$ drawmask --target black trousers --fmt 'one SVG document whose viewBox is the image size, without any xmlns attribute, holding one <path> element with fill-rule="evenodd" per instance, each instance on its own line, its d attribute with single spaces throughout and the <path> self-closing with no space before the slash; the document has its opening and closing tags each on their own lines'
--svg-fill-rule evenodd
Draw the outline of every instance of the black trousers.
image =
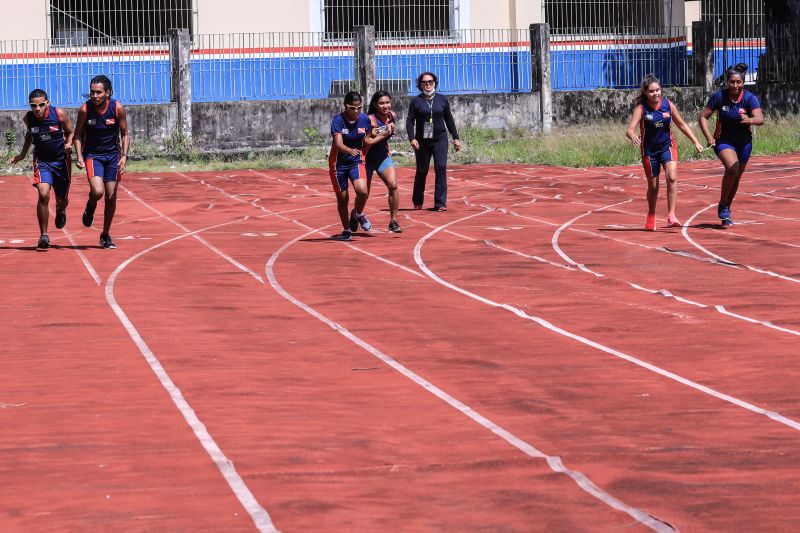
<svg viewBox="0 0 800 533">
<path fill-rule="evenodd" d="M 422 205 L 424 201 L 424 194 L 427 176 L 429 169 L 431 157 L 433 157 L 434 163 L 435 178 L 434 207 L 447 207 L 447 190 L 446 171 L 448 151 L 448 136 L 430 140 L 419 140 L 420 147 L 416 154 L 416 171 L 412 199 L 414 205 Z"/>
</svg>

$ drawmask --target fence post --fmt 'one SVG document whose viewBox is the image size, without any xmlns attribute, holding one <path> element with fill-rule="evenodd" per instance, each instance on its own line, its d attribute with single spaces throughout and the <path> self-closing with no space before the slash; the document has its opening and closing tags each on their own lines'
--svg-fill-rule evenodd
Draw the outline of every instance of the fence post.
<svg viewBox="0 0 800 533">
<path fill-rule="evenodd" d="M 355 74 L 359 89 L 366 105 L 369 102 L 372 95 L 376 90 L 375 44 L 375 30 L 374 26 L 355 26 Z"/>
<path fill-rule="evenodd" d="M 692 39 L 693 47 L 695 84 L 703 88 L 705 93 L 710 93 L 714 91 L 714 74 L 715 68 L 713 23 L 710 21 L 698 21 L 692 23 Z"/>
<path fill-rule="evenodd" d="M 192 105 L 190 59 L 190 35 L 188 29 L 169 29 L 168 33 L 170 56 L 171 101 L 177 103 L 177 131 L 187 142 L 192 143 Z"/>
<path fill-rule="evenodd" d="M 530 25 L 531 64 L 532 82 L 532 90 L 540 92 L 540 116 L 543 134 L 549 134 L 552 128 L 553 115 L 552 92 L 550 68 L 550 57 L 549 24 L 539 23 Z"/>
</svg>

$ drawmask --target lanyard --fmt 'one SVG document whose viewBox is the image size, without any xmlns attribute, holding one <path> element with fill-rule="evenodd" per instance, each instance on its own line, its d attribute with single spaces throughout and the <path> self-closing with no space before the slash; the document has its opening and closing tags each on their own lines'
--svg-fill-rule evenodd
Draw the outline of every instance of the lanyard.
<svg viewBox="0 0 800 533">
<path fill-rule="evenodd" d="M 424 98 L 425 101 L 428 105 L 430 109 L 430 114 L 429 121 L 427 122 L 433 123 L 433 98 L 431 98 L 431 100 Z M 434 97 L 435 99 L 435 94 Z"/>
</svg>

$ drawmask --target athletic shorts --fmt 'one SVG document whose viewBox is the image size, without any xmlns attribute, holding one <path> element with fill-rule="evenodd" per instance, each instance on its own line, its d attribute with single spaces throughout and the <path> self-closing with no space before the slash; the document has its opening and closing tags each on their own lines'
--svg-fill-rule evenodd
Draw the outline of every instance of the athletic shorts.
<svg viewBox="0 0 800 533">
<path fill-rule="evenodd" d="M 678 162 L 678 156 L 677 147 L 675 143 L 671 144 L 665 149 L 659 152 L 647 153 L 646 152 L 642 154 L 643 165 L 647 178 L 659 177 L 661 166 L 672 161 Z"/>
<path fill-rule="evenodd" d="M 743 164 L 747 163 L 750 157 L 752 149 L 752 142 L 738 143 L 723 139 L 717 139 L 715 143 L 714 150 L 718 156 L 722 150 L 731 149 L 735 151 L 739 162 Z"/>
<path fill-rule="evenodd" d="M 346 166 L 336 166 L 330 169 L 330 177 L 335 192 L 338 192 L 348 190 L 348 181 L 355 181 L 362 178 L 366 178 L 366 172 L 365 165 L 362 163 Z"/>
<path fill-rule="evenodd" d="M 387 169 L 394 166 L 392 158 L 388 155 L 380 164 L 377 168 L 376 168 L 371 165 L 367 165 L 366 168 L 367 179 L 371 181 L 373 173 L 377 171 L 379 176 L 383 177 Z"/>
<path fill-rule="evenodd" d="M 97 176 L 102 178 L 104 182 L 114 182 L 119 180 L 119 153 L 111 154 L 88 154 L 84 156 L 86 167 L 87 177 Z"/>
<path fill-rule="evenodd" d="M 71 160 L 68 155 L 64 160 L 58 161 L 47 161 L 39 160 L 34 157 L 33 162 L 33 185 L 40 183 L 46 183 L 50 185 L 58 197 L 67 198 L 71 182 Z"/>
</svg>

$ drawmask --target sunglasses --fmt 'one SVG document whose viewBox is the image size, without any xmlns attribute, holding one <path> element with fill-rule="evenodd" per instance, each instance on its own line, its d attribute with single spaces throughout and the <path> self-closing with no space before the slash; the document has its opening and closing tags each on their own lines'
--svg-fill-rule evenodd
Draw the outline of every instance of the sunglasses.
<svg viewBox="0 0 800 533">
<path fill-rule="evenodd" d="M 48 102 L 43 102 L 45 103 L 31 103 L 29 104 L 30 108 L 34 109 L 38 108 L 42 108 L 46 107 L 47 103 Z"/>
<path fill-rule="evenodd" d="M 436 82 L 433 80 L 421 80 L 421 82 L 420 83 L 424 85 L 434 84 Z"/>
<path fill-rule="evenodd" d="M 363 105 L 346 105 L 347 108 L 354 111 L 363 109 Z"/>
</svg>

